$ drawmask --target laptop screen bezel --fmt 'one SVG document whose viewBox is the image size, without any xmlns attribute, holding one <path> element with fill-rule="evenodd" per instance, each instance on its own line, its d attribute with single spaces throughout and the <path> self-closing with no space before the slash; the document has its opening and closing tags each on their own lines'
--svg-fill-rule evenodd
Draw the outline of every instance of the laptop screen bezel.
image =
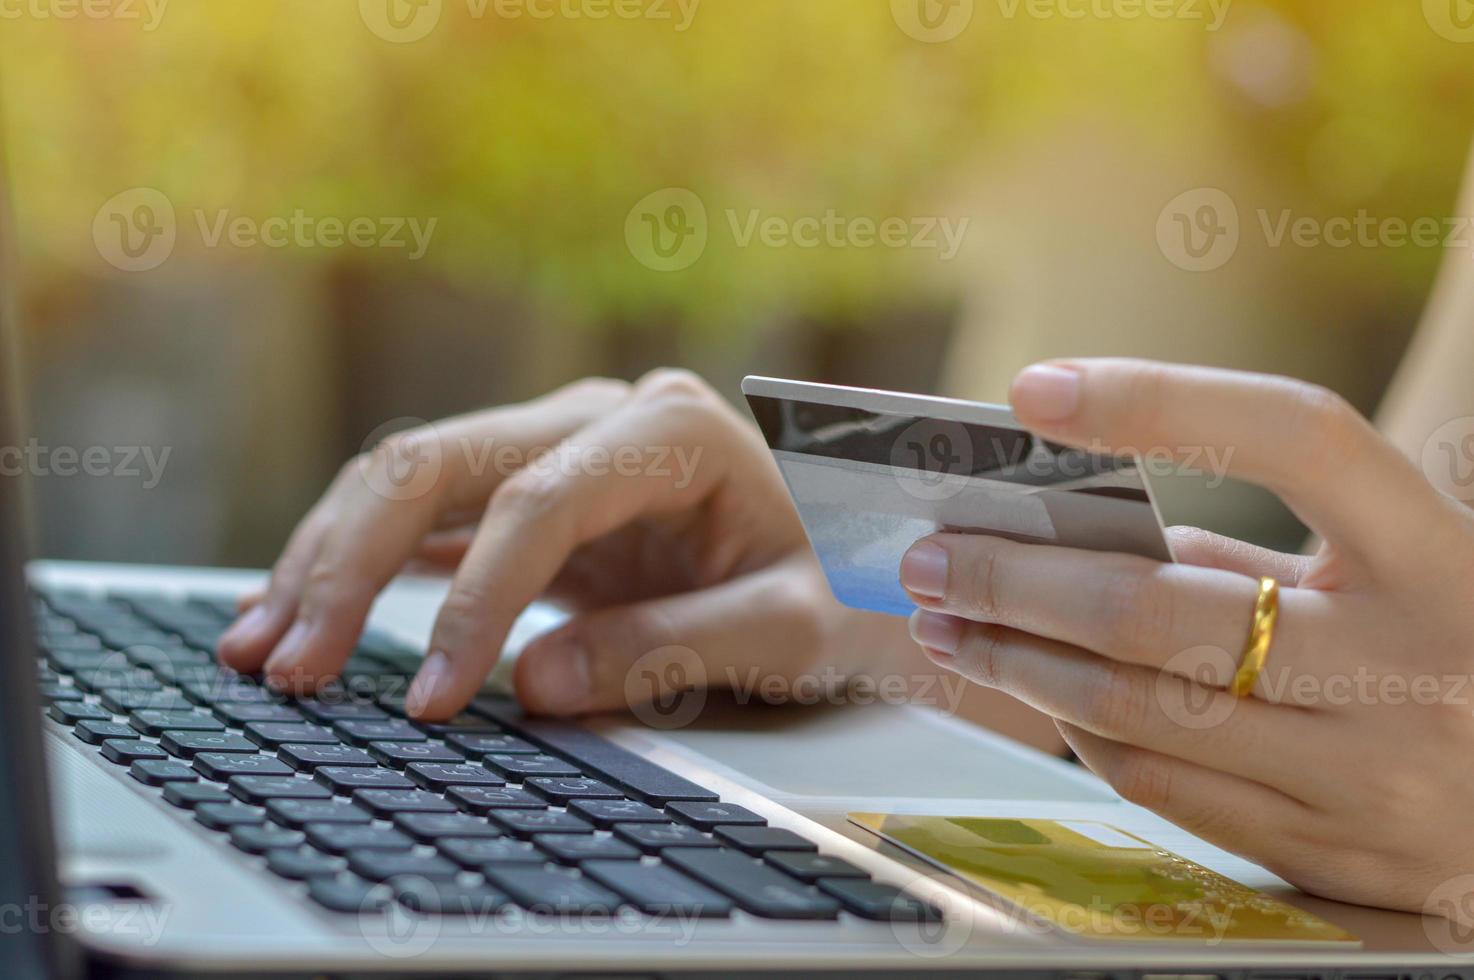
<svg viewBox="0 0 1474 980">
<path fill-rule="evenodd" d="M 0 659 L 0 688 L 5 694 L 0 706 L 0 905 L 21 918 L 21 929 L 1 929 L 0 956 L 7 977 L 26 980 L 75 976 L 80 966 L 80 946 L 73 935 L 44 926 L 63 900 L 57 878 L 51 806 L 40 717 L 41 709 L 28 593 L 25 584 L 25 563 L 28 553 L 24 475 L 4 475 L 0 477 Z M 21 446 L 19 341 L 16 335 L 15 248 L 6 165 L 3 118 L 0 118 L 0 446 Z"/>
</svg>

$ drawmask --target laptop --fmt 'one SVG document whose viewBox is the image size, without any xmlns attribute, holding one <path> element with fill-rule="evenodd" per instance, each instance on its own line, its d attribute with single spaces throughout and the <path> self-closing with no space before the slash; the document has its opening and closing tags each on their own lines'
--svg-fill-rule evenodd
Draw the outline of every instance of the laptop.
<svg viewBox="0 0 1474 980">
<path fill-rule="evenodd" d="M 694 710 L 570 723 L 526 718 L 509 698 L 490 690 L 445 727 L 407 721 L 402 701 L 444 585 L 406 578 L 387 590 L 340 682 L 312 699 L 287 700 L 216 666 L 212 649 L 240 594 L 263 581 L 263 572 L 27 561 L 23 483 L 7 477 L 0 502 L 0 626 L 4 631 L 0 814 L 0 923 L 7 977 L 502 975 L 721 977 L 777 974 L 1061 976 L 1474 977 L 1474 959 L 1450 957 L 1437 921 L 1317 901 L 1120 799 L 1083 769 L 1014 744 L 952 717 L 942 706 L 886 703 L 778 708 L 711 697 Z M 1096 823 L 1283 899 L 1356 938 L 1324 944 L 1093 939 L 1040 920 L 874 832 L 875 815 L 985 818 L 994 826 Z M 12 307 L 6 306 L 0 348 L 6 374 L 0 445 L 22 445 Z M 0 193 L 0 287 L 13 267 L 7 212 Z M 523 637 L 553 621 L 553 611 L 534 608 L 519 627 Z"/>
</svg>

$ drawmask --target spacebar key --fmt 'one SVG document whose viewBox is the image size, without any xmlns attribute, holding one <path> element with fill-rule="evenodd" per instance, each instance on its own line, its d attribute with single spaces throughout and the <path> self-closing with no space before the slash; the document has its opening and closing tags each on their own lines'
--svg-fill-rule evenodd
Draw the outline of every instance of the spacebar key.
<svg viewBox="0 0 1474 980">
<path fill-rule="evenodd" d="M 675 801 L 718 802 L 718 795 L 615 744 L 602 736 L 573 725 L 552 721 L 497 719 L 530 740 L 572 761 L 586 771 L 620 787 L 630 796 L 658 808 Z"/>
</svg>

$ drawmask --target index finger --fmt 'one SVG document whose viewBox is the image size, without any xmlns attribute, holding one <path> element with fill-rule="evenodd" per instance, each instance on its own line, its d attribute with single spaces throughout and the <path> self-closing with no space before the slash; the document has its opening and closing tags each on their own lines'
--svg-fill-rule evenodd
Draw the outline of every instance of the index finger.
<svg viewBox="0 0 1474 980">
<path fill-rule="evenodd" d="M 1051 440 L 1097 451 L 1169 454 L 1181 462 L 1191 453 L 1216 459 L 1229 475 L 1275 491 L 1316 533 L 1358 557 L 1366 567 L 1405 567 L 1411 562 L 1422 563 L 1428 529 L 1448 517 L 1446 502 L 1428 485 L 1421 473 L 1341 398 L 1324 388 L 1282 377 L 1123 359 L 1061 361 L 1029 367 L 1015 379 L 1011 396 L 1016 415 L 1024 426 Z"/>
<path fill-rule="evenodd" d="M 509 446 L 523 454 L 558 440 L 624 397 L 622 387 L 584 384 L 567 387 L 535 402 L 454 418 L 392 437 L 368 457 L 359 457 L 345 468 L 330 524 L 310 566 L 294 585 L 295 620 L 264 663 L 268 680 L 279 687 L 309 688 L 338 669 L 351 654 L 378 593 L 401 570 L 444 513 L 462 510 L 470 503 L 483 500 L 503 475 L 489 452 Z"/>
</svg>

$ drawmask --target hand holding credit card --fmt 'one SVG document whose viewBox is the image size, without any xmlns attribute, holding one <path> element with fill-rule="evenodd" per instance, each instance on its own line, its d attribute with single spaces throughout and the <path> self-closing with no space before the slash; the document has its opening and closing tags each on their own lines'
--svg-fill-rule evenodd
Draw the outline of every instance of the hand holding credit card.
<svg viewBox="0 0 1474 980">
<path fill-rule="evenodd" d="M 1117 551 L 1169 562 L 1173 559 L 1151 492 L 1136 460 L 1054 445 L 1023 430 L 1007 408 L 958 400 L 749 376 L 742 388 L 790 491 L 813 547 L 838 601 L 858 609 L 908 616 L 916 607 L 897 580 L 901 558 L 914 542 L 937 531 L 986 533 L 1011 539 L 1098 551 Z"/>
</svg>

